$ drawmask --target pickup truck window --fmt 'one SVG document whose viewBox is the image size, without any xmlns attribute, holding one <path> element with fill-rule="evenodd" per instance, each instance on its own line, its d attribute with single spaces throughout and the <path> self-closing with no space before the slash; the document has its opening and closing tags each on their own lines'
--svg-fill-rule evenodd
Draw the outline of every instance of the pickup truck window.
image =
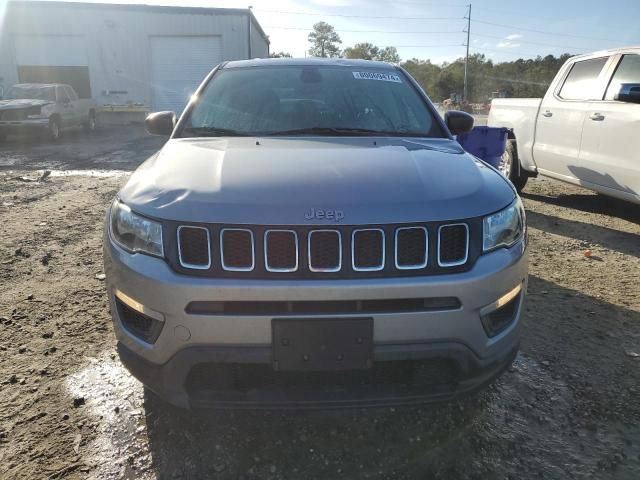
<svg viewBox="0 0 640 480">
<path fill-rule="evenodd" d="M 67 101 L 68 101 L 68 97 L 63 87 L 61 86 L 57 86 L 56 89 L 57 102 L 59 103 L 63 103 Z"/>
<path fill-rule="evenodd" d="M 78 98 L 74 90 L 70 86 L 66 85 L 64 87 L 66 93 L 68 97 L 71 101 L 75 101 L 79 99 Z"/>
<path fill-rule="evenodd" d="M 602 57 L 576 62 L 572 67 L 559 93 L 559 97 L 566 100 L 589 100 L 597 97 L 602 98 L 597 93 L 598 82 L 597 82 L 599 75 L 607 61 L 609 57 Z"/>
<path fill-rule="evenodd" d="M 632 54 L 623 56 L 613 76 L 606 93 L 605 100 L 614 100 L 615 93 L 619 93 L 620 85 L 624 83 L 640 83 L 640 55 Z"/>
<path fill-rule="evenodd" d="M 33 99 L 55 101 L 56 97 L 54 87 L 50 86 L 43 87 L 41 86 L 30 86 L 13 86 L 8 90 L 6 98 L 9 99 Z"/>
<path fill-rule="evenodd" d="M 425 101 L 402 72 L 387 68 L 369 69 L 360 67 L 306 66 L 285 66 L 223 69 L 217 73 L 200 95 L 179 135 L 183 137 L 229 135 L 322 135 L 327 136 L 372 135 L 430 137 L 447 137 Z"/>
</svg>

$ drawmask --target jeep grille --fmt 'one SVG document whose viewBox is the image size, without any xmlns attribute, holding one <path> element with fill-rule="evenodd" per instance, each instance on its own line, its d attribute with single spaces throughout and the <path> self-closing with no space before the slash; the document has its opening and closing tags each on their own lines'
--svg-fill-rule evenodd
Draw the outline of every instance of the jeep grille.
<svg viewBox="0 0 640 480">
<path fill-rule="evenodd" d="M 277 227 L 249 226 L 187 225 L 174 224 L 176 242 L 174 247 L 168 246 L 169 262 L 179 271 L 186 274 L 224 277 L 267 278 L 348 278 L 423 275 L 467 271 L 481 252 L 481 221 L 472 219 L 464 222 L 412 225 L 307 227 L 303 226 Z"/>
</svg>

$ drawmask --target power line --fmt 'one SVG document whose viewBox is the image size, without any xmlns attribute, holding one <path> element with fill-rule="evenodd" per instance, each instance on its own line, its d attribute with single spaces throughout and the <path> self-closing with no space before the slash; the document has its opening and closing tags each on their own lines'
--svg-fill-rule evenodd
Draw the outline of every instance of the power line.
<svg viewBox="0 0 640 480">
<path fill-rule="evenodd" d="M 447 47 L 458 47 L 463 46 L 460 44 L 438 44 L 434 45 L 393 45 L 397 48 L 428 48 Z"/>
<path fill-rule="evenodd" d="M 467 7 L 467 4 L 463 3 L 443 5 L 441 0 L 425 1 L 417 2 L 394 0 L 393 4 L 402 4 L 413 5 L 424 6 L 425 4 L 430 5 L 428 4 L 434 5 L 434 4 L 438 6 L 438 8 L 456 8 Z"/>
<path fill-rule="evenodd" d="M 395 16 L 380 16 L 358 15 L 332 14 L 285 11 L 269 10 L 253 8 L 254 11 L 282 14 L 297 15 L 328 17 L 355 18 L 384 19 L 393 19 L 416 20 L 458 20 L 463 17 L 417 17 Z"/>
<path fill-rule="evenodd" d="M 532 57 L 536 57 L 538 56 L 542 57 L 547 56 L 538 52 L 538 53 L 525 52 L 518 50 L 513 50 L 505 51 L 485 48 L 483 47 L 471 47 L 477 53 L 489 52 L 501 54 L 506 56 L 510 56 L 524 59 L 524 56 Z M 571 52 L 571 55 L 578 55 L 584 52 Z"/>
<path fill-rule="evenodd" d="M 594 40 L 609 41 L 618 42 L 620 39 L 613 39 L 575 35 L 563 33 L 559 33 L 519 27 L 513 25 L 509 25 L 492 22 L 485 21 L 476 19 L 474 22 L 488 25 L 506 28 L 513 30 L 527 31 L 547 35 L 551 35 L 567 37 L 586 39 Z"/>
<path fill-rule="evenodd" d="M 520 43 L 524 43 L 545 46 L 561 48 L 580 49 L 584 47 L 571 46 L 537 42 L 525 40 L 519 39 L 521 38 L 510 39 L 503 37 L 498 36 L 475 33 L 473 35 L 480 37 L 496 39 L 506 41 L 510 41 Z"/>
<path fill-rule="evenodd" d="M 346 30 L 338 28 L 335 28 L 336 32 L 355 33 L 368 33 L 403 34 L 460 34 L 460 31 L 397 31 L 375 30 Z M 310 28 L 292 27 L 276 26 L 266 26 L 263 28 L 290 30 L 309 31 L 313 30 Z"/>
</svg>

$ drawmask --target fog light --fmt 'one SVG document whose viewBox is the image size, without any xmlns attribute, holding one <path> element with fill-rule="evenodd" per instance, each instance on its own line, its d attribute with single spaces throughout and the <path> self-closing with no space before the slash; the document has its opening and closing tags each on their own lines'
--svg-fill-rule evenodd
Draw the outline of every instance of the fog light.
<svg viewBox="0 0 640 480">
<path fill-rule="evenodd" d="M 488 337 L 493 337 L 500 333 L 510 326 L 516 317 L 521 297 L 522 285 L 519 285 L 504 295 L 495 302 L 485 307 L 480 311 L 480 315 L 483 326 Z"/>
<path fill-rule="evenodd" d="M 149 309 L 121 292 L 115 291 L 115 303 L 118 316 L 124 328 L 131 334 L 147 343 L 152 344 L 157 340 L 164 326 L 164 318 L 161 314 Z"/>
</svg>

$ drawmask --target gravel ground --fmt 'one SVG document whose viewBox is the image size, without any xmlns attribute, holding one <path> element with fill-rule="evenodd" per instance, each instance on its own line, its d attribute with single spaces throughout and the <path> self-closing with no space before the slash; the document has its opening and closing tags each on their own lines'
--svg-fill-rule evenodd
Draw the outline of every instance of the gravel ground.
<svg viewBox="0 0 640 480">
<path fill-rule="evenodd" d="M 530 285 L 523 320 L 523 348 L 513 367 L 490 388 L 474 398 L 439 406 L 333 412 L 184 412 L 165 405 L 144 390 L 119 364 L 102 280 L 101 233 L 104 210 L 132 168 L 161 145 L 162 139 L 142 136 L 139 128 L 105 130 L 92 137 L 72 133 L 59 145 L 14 142 L 0 146 L 0 446 L 0 478 L 139 479 L 169 478 L 266 479 L 328 478 L 559 479 L 573 478 L 640 479 L 640 208 L 546 179 L 533 180 L 523 194 L 530 228 Z M 54 171 L 47 179 L 35 182 L 45 167 Z"/>
</svg>

